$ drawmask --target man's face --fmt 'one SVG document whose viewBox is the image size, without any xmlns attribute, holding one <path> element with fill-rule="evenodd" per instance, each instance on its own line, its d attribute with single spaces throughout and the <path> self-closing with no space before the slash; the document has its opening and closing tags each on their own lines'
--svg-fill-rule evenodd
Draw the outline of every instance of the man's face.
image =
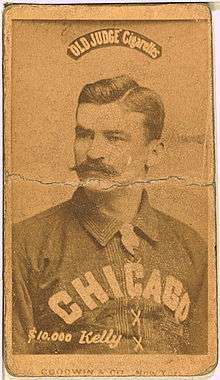
<svg viewBox="0 0 220 380">
<path fill-rule="evenodd" d="M 102 105 L 90 104 L 81 104 L 78 108 L 76 120 L 76 137 L 74 149 L 76 164 L 76 170 L 79 177 L 86 187 L 94 191 L 103 191 L 110 190 L 119 184 L 125 184 L 144 179 L 145 175 L 145 168 L 148 145 L 147 130 L 143 127 L 144 116 L 142 113 L 130 112 L 117 102 Z"/>
</svg>

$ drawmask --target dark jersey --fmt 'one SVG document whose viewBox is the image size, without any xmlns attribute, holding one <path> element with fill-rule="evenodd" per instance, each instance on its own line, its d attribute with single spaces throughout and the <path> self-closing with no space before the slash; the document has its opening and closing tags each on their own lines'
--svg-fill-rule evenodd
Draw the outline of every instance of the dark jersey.
<svg viewBox="0 0 220 380">
<path fill-rule="evenodd" d="M 123 243 L 121 233 L 121 222 L 103 215 L 86 198 L 83 189 L 79 188 L 74 194 L 72 199 L 16 225 L 13 234 L 13 344 L 15 353 L 83 353 L 116 353 L 161 353 L 198 354 L 207 352 L 207 248 L 200 236 L 193 230 L 184 224 L 151 207 L 144 190 L 140 208 L 137 215 L 132 222 L 133 229 L 140 242 L 133 256 Z"/>
</svg>

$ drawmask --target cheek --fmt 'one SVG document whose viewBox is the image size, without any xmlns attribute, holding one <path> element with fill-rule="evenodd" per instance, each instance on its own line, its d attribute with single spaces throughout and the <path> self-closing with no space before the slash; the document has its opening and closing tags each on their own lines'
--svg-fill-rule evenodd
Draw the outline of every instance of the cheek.
<svg viewBox="0 0 220 380">
<path fill-rule="evenodd" d="M 142 171 L 145 165 L 146 151 L 143 147 L 137 144 L 130 146 L 129 149 L 120 152 L 120 157 L 118 161 L 122 171 L 127 172 L 134 172 L 138 173 L 138 172 Z"/>
<path fill-rule="evenodd" d="M 113 147 L 115 148 L 111 150 L 111 154 L 109 154 L 107 163 L 114 167 L 114 168 L 118 170 L 118 172 L 122 174 L 124 172 L 125 172 L 132 163 L 133 159 L 130 149 L 124 145 L 125 146 L 117 147 Z"/>
<path fill-rule="evenodd" d="M 109 148 L 108 155 L 108 159 L 115 163 L 116 165 L 117 163 L 119 164 L 125 161 L 126 161 L 126 156 L 127 158 L 129 154 L 129 150 L 125 148 L 126 147 L 122 145 L 124 144 L 120 144 L 119 146 L 112 146 Z"/>
</svg>

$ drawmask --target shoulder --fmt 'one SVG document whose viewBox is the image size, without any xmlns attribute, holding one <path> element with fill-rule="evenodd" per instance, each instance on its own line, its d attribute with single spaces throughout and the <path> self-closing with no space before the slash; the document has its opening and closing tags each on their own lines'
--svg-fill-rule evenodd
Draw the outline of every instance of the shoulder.
<svg viewBox="0 0 220 380">
<path fill-rule="evenodd" d="M 62 203 L 48 209 L 21 222 L 17 223 L 13 225 L 13 236 L 15 239 L 21 237 L 19 238 L 25 239 L 28 235 L 28 239 L 35 238 L 41 239 L 41 236 L 46 236 L 51 231 L 59 225 L 63 223 L 68 221 L 70 217 L 74 218 L 74 214 L 71 200 Z"/>
<path fill-rule="evenodd" d="M 12 236 L 13 268 L 17 270 L 18 267 L 24 274 L 27 269 L 32 273 L 39 273 L 45 266 L 45 259 L 50 261 L 52 268 L 55 268 L 63 254 L 63 248 L 64 240 L 70 224 L 73 235 L 77 236 L 77 232 L 80 231 L 79 227 L 79 223 L 74 211 L 74 206 L 71 198 L 67 201 L 44 211 L 13 226 Z"/>
<path fill-rule="evenodd" d="M 167 238 L 172 236 L 182 245 L 189 255 L 191 260 L 195 266 L 201 266 L 207 265 L 207 244 L 197 231 L 196 231 L 190 226 L 185 223 L 158 210 L 155 210 L 158 218 L 160 231 Z"/>
</svg>

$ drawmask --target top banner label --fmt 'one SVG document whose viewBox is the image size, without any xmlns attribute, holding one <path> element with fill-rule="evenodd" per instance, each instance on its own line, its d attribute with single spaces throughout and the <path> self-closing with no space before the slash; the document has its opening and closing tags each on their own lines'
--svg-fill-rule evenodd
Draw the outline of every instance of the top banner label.
<svg viewBox="0 0 220 380">
<path fill-rule="evenodd" d="M 88 33 L 75 39 L 67 48 L 67 54 L 73 59 L 77 60 L 84 55 L 95 49 L 113 46 L 118 46 L 125 47 L 137 50 L 142 53 L 154 59 L 160 57 L 162 53 L 162 47 L 156 43 L 148 38 L 134 31 L 124 29 L 108 28 L 106 29 L 102 29 Z"/>
</svg>

